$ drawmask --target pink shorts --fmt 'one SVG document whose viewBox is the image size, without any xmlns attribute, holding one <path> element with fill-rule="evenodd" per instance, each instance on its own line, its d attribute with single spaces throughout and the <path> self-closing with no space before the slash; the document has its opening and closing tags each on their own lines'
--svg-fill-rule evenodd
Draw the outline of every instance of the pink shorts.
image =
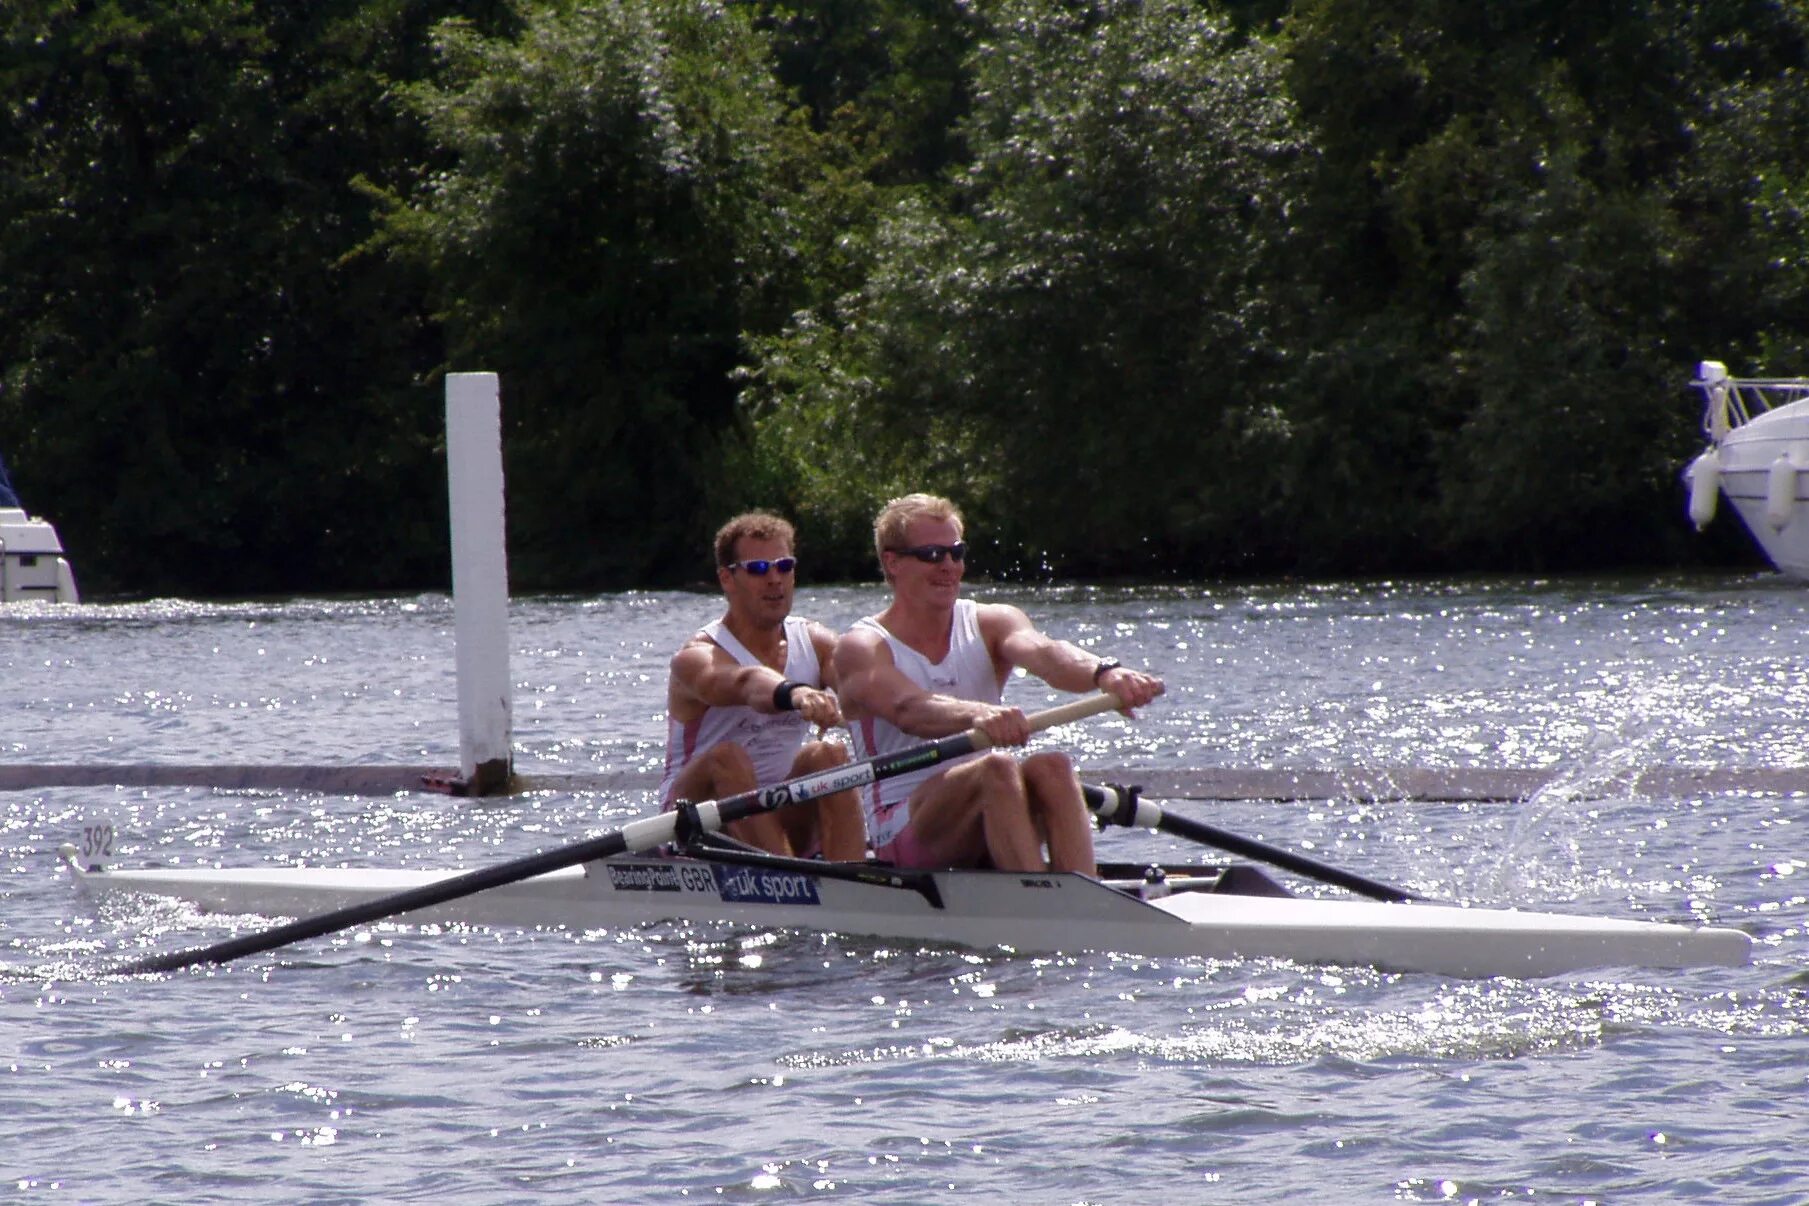
<svg viewBox="0 0 1809 1206">
<path fill-rule="evenodd" d="M 916 869 L 936 868 L 938 863 L 917 838 L 913 830 L 908 825 L 888 843 L 874 848 L 875 858 L 901 868 Z"/>
<path fill-rule="evenodd" d="M 986 868 L 992 867 L 989 856 L 982 850 L 976 862 L 954 863 L 948 859 L 935 856 L 907 825 L 892 841 L 874 849 L 875 858 L 903 869 L 943 870 L 956 866 Z"/>
</svg>

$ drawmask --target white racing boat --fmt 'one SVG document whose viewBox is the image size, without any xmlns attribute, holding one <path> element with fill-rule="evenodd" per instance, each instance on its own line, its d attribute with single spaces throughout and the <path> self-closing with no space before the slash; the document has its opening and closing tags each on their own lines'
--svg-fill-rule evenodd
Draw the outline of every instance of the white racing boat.
<svg viewBox="0 0 1809 1206">
<path fill-rule="evenodd" d="M 1750 958 L 1751 939 L 1734 929 L 1439 904 L 1300 854 L 1167 813 L 1129 788 L 1085 788 L 1087 804 L 1101 823 L 1157 829 L 1341 886 L 1373 900 L 1300 898 L 1254 867 L 1108 868 L 1102 877 L 984 870 L 907 871 L 875 863 L 830 863 L 781 858 L 745 848 L 720 835 L 726 824 L 986 749 L 989 739 L 977 729 L 916 748 L 804 776 L 728 799 L 682 806 L 561 847 L 471 871 L 281 867 L 109 869 L 114 834 L 106 826 L 91 826 L 60 852 L 79 883 L 89 890 L 154 893 L 229 913 L 295 918 L 194 950 L 152 955 L 115 970 L 123 974 L 159 973 L 229 960 L 380 920 L 591 929 L 674 921 L 831 932 L 921 943 L 1040 952 L 1099 951 L 1225 959 L 1274 958 L 1466 977 L 1535 977 L 1612 966 L 1680 967 L 1740 965 Z M 1098 693 L 1028 717 L 1033 732 L 1116 707 L 1111 696 Z"/>
<path fill-rule="evenodd" d="M 556 870 L 399 915 L 402 922 L 593 930 L 672 921 L 829 932 L 927 944 L 1037 952 L 1101 951 L 1224 959 L 1271 958 L 1473 978 L 1546 976 L 1612 966 L 1676 967 L 1741 965 L 1749 959 L 1750 938 L 1739 930 L 1456 905 L 1297 897 L 1254 866 L 1165 868 L 1102 866 L 1102 877 L 968 870 L 908 873 L 886 867 L 811 863 L 713 847 L 693 856 L 619 855 Z M 79 883 L 87 890 L 153 893 L 224 913 L 306 917 L 421 889 L 457 876 L 451 871 L 295 867 L 126 869 L 84 864 L 75 845 L 61 851 Z"/>
</svg>

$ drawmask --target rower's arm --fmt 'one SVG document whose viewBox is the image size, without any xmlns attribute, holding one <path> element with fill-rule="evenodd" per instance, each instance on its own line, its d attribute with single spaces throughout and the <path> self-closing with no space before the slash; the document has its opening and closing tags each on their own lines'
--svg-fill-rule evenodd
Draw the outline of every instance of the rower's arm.
<svg viewBox="0 0 1809 1206">
<path fill-rule="evenodd" d="M 858 628 L 843 635 L 836 643 L 834 660 L 839 692 L 853 719 L 874 715 L 904 732 L 928 739 L 937 739 L 982 727 L 1006 710 L 982 702 L 929 692 L 897 669 L 883 636 Z M 995 744 L 1015 743 L 996 739 Z"/>
<path fill-rule="evenodd" d="M 668 705 L 679 720 L 692 720 L 708 707 L 745 706 L 759 713 L 771 714 L 783 710 L 796 710 L 816 725 L 828 727 L 843 723 L 836 697 L 826 690 L 796 685 L 788 694 L 790 709 L 782 708 L 778 688 L 786 681 L 780 672 L 764 665 L 743 665 L 714 642 L 698 639 L 687 643 L 671 660 Z"/>
<path fill-rule="evenodd" d="M 839 694 L 839 677 L 834 661 L 834 653 L 837 642 L 836 635 L 826 626 L 813 620 L 808 622 L 808 631 L 817 659 L 824 687 Z"/>
<path fill-rule="evenodd" d="M 1068 641 L 1051 638 L 1036 628 L 1021 609 L 1003 603 L 982 606 L 978 622 L 989 649 L 995 650 L 995 661 L 1023 669 L 1056 689 L 1080 693 L 1098 689 L 1115 696 L 1125 710 L 1146 704 L 1165 692 L 1165 686 L 1158 677 L 1125 667 L 1110 667 L 1101 672 L 1105 659 Z"/>
<path fill-rule="evenodd" d="M 1007 604 L 990 604 L 981 607 L 978 619 L 982 634 L 996 661 L 1025 670 L 1056 689 L 1079 693 L 1093 689 L 1093 673 L 1101 658 L 1067 641 L 1051 638 L 1036 628 L 1021 609 Z"/>
</svg>

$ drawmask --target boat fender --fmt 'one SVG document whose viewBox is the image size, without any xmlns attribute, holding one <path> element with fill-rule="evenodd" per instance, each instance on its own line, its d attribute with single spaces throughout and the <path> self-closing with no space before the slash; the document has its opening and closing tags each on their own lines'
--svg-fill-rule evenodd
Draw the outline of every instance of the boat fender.
<svg viewBox="0 0 1809 1206">
<path fill-rule="evenodd" d="M 1701 454 L 1685 472 L 1690 486 L 1688 514 L 1697 531 L 1704 530 L 1712 520 L 1716 509 L 1720 472 L 1718 448 L 1710 448 Z"/>
<path fill-rule="evenodd" d="M 1781 531 L 1791 520 L 1796 500 L 1797 486 L 1797 468 L 1786 455 L 1781 455 L 1770 467 L 1767 478 L 1766 520 L 1773 529 Z"/>
</svg>

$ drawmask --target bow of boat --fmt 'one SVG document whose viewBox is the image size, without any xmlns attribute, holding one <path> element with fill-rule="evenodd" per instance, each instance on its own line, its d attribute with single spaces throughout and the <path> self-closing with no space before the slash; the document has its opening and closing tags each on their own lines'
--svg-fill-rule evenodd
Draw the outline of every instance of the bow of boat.
<svg viewBox="0 0 1809 1206">
<path fill-rule="evenodd" d="M 1386 971 L 1427 972 L 1462 978 L 1541 977 L 1608 967 L 1680 968 L 1745 965 L 1751 958 L 1752 939 L 1738 929 L 1526 910 L 1475 907 L 1421 902 L 1386 902 L 1291 898 L 1283 902 L 1265 899 L 1189 895 L 1156 902 L 1161 907 L 1188 921 L 1200 933 L 1221 932 L 1224 946 L 1246 957 L 1273 956 L 1302 962 L 1374 966 Z"/>
</svg>

